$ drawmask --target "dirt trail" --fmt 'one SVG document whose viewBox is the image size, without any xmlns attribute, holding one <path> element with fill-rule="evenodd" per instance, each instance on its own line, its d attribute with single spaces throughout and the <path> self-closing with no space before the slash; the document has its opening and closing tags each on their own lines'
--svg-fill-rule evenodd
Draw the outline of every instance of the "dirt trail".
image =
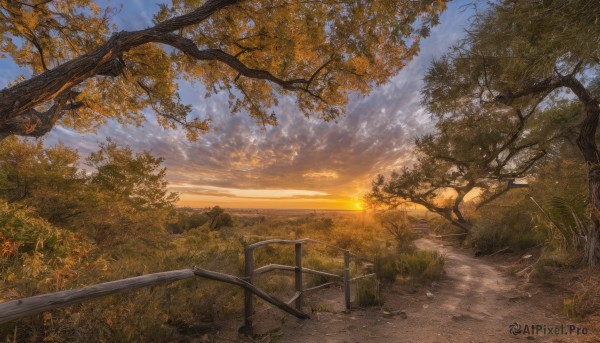
<svg viewBox="0 0 600 343">
<path fill-rule="evenodd" d="M 342 291 L 333 288 L 307 299 L 312 320 L 300 320 L 272 311 L 255 317 L 256 333 L 263 333 L 266 342 L 349 342 L 497 342 L 518 341 L 555 342 L 599 342 L 591 334 L 578 336 L 565 334 L 539 335 L 514 334 L 509 333 L 509 325 L 514 322 L 523 325 L 541 324 L 549 327 L 564 324 L 563 332 L 568 332 L 570 321 L 551 313 L 542 294 L 530 296 L 516 288 L 519 280 L 504 276 L 491 265 L 480 259 L 472 257 L 471 253 L 442 245 L 427 239 L 421 239 L 416 242 L 420 249 L 441 251 L 446 257 L 446 277 L 430 287 L 422 287 L 414 294 L 408 294 L 397 287 L 387 287 L 384 294 L 385 300 L 384 307 L 390 311 L 403 310 L 407 316 L 388 314 L 377 308 L 357 310 L 347 313 L 342 312 Z"/>
</svg>

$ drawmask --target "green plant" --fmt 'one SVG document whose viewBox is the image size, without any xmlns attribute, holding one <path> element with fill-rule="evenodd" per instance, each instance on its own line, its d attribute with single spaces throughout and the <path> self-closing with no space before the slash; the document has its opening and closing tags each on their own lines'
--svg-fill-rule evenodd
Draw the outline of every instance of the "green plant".
<svg viewBox="0 0 600 343">
<path fill-rule="evenodd" d="M 385 253 L 387 254 L 380 255 L 375 258 L 374 264 L 375 272 L 379 280 L 390 283 L 395 281 L 397 276 L 399 272 L 397 264 L 397 259 L 396 255 L 389 253 Z"/>
<path fill-rule="evenodd" d="M 445 259 L 443 255 L 436 251 L 418 250 L 410 254 L 401 254 L 398 258 L 398 267 L 399 273 L 406 277 L 416 280 L 420 280 L 424 279 L 431 280 L 440 278 L 444 272 L 443 266 L 444 268 Z"/>
<path fill-rule="evenodd" d="M 369 277 L 371 278 L 366 278 L 357 280 L 356 285 L 356 301 L 357 305 L 362 307 L 380 305 L 382 304 L 382 301 L 380 292 L 379 281 L 375 278 Z"/>
</svg>

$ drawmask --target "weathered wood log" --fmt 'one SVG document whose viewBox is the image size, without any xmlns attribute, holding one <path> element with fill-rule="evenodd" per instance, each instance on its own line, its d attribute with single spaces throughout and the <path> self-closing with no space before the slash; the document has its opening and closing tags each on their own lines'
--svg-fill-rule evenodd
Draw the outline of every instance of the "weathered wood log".
<svg viewBox="0 0 600 343">
<path fill-rule="evenodd" d="M 350 264 L 350 254 L 347 250 L 344 253 L 344 263 L 343 278 L 344 294 L 344 298 L 345 308 L 348 312 L 351 308 L 350 291 L 350 272 L 349 268 Z"/>
<path fill-rule="evenodd" d="M 366 262 L 373 262 L 368 259 L 362 257 L 332 244 L 325 242 L 308 238 L 304 238 L 306 239 L 293 240 L 275 239 L 258 242 L 245 246 L 248 248 L 253 249 L 273 244 L 286 244 L 309 243 L 313 243 L 323 245 L 333 249 L 338 250 L 345 253 L 347 252 L 351 256 Z"/>
<path fill-rule="evenodd" d="M 295 290 L 298 295 L 295 301 L 295 309 L 302 311 L 302 300 L 303 280 L 302 275 L 303 271 L 302 264 L 302 243 L 296 243 L 295 246 Z"/>
<path fill-rule="evenodd" d="M 296 290 L 295 294 L 285 303 L 289 305 L 301 297 L 302 293 L 303 292 L 297 291 Z"/>
<path fill-rule="evenodd" d="M 375 273 L 370 273 L 372 274 L 367 274 L 352 278 L 352 279 L 349 280 L 352 281 L 352 282 L 358 280 L 369 277 L 377 276 L 376 275 Z"/>
<path fill-rule="evenodd" d="M 193 272 L 198 276 L 210 279 L 224 282 L 236 285 L 242 287 L 247 290 L 250 291 L 262 299 L 283 310 L 301 319 L 308 319 L 310 316 L 289 306 L 282 301 L 269 295 L 248 282 L 238 277 L 230 275 L 202 269 L 194 269 Z"/>
<path fill-rule="evenodd" d="M 307 241 L 306 239 L 296 240 L 295 240 L 274 239 L 258 242 L 251 244 L 247 245 L 246 248 L 253 249 L 269 245 L 276 244 L 290 244 L 303 243 Z"/>
<path fill-rule="evenodd" d="M 308 315 L 291 307 L 278 299 L 274 298 L 247 282 L 238 277 L 226 274 L 200 269 L 184 269 L 180 270 L 157 273 L 98 284 L 74 290 L 60 291 L 12 301 L 0 303 L 0 324 L 23 317 L 32 315 L 49 310 L 59 308 L 104 296 L 145 287 L 157 285 L 190 278 L 196 276 L 228 283 L 239 286 L 281 309 L 301 319 L 308 319 Z"/>
<path fill-rule="evenodd" d="M 253 328 L 252 317 L 254 314 L 254 310 L 252 294 L 249 290 L 245 289 L 244 292 L 244 326 L 239 330 L 249 336 L 253 334 Z M 244 251 L 245 257 L 245 279 L 248 283 L 252 284 L 254 266 L 253 261 L 253 249 L 246 246 Z"/>
<path fill-rule="evenodd" d="M 194 270 L 190 269 L 179 270 L 145 275 L 126 279 L 108 282 L 85 287 L 80 289 L 55 292 L 12 301 L 0 303 L 0 324 L 19 318 L 32 315 L 49 310 L 74 304 L 104 296 L 116 293 L 175 281 L 195 277 Z"/>
<path fill-rule="evenodd" d="M 334 282 L 329 282 L 303 290 L 303 294 L 305 294 L 314 291 L 324 288 L 328 287 L 337 283 L 338 282 L 332 281 Z"/>
<path fill-rule="evenodd" d="M 259 275 L 273 271 L 277 270 L 290 271 L 294 271 L 297 269 L 293 266 L 274 264 L 270 264 L 258 268 L 254 270 L 254 275 Z M 302 273 L 309 274 L 317 275 L 334 278 L 338 279 L 342 279 L 342 276 L 335 274 L 316 270 L 308 268 L 302 268 Z"/>
</svg>

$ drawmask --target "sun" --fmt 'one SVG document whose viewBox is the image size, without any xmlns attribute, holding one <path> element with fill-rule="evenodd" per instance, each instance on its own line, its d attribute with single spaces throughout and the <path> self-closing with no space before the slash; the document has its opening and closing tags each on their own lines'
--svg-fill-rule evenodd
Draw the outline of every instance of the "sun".
<svg viewBox="0 0 600 343">
<path fill-rule="evenodd" d="M 354 204 L 355 209 L 358 210 L 363 210 L 363 206 L 362 202 L 358 201 L 357 200 Z"/>
</svg>

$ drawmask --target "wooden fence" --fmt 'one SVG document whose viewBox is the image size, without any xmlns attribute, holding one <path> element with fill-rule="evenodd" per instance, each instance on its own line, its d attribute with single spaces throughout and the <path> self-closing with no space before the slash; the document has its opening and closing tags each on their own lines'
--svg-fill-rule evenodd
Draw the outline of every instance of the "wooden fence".
<svg viewBox="0 0 600 343">
<path fill-rule="evenodd" d="M 278 308 L 301 319 L 308 319 L 309 315 L 302 311 L 302 298 L 303 294 L 321 289 L 334 283 L 329 282 L 303 290 L 303 282 L 302 277 L 304 273 L 324 276 L 336 280 L 343 280 L 345 309 L 350 310 L 350 282 L 362 278 L 375 275 L 367 274 L 351 279 L 349 269 L 351 257 L 361 261 L 367 261 L 343 249 L 326 243 L 308 239 L 301 240 L 273 240 L 258 242 L 245 247 L 245 278 L 197 268 L 162 272 L 97 284 L 78 289 L 51 293 L 0 303 L 0 324 L 24 317 L 50 310 L 121 292 L 197 277 L 214 280 L 236 285 L 243 288 L 245 292 L 244 311 L 244 325 L 241 331 L 252 334 L 252 317 L 254 313 L 253 294 Z M 334 274 L 302 267 L 302 246 L 307 243 L 314 243 L 323 244 L 343 252 L 344 256 L 344 269 L 342 275 Z M 277 270 L 290 271 L 295 272 L 295 294 L 289 301 L 284 302 L 266 293 L 253 285 L 253 276 Z M 295 244 L 295 266 L 272 264 L 254 269 L 254 249 L 273 244 Z M 293 301 L 295 306 L 291 307 Z"/>
<path fill-rule="evenodd" d="M 320 241 L 309 239 L 302 239 L 300 240 L 272 240 L 262 241 L 245 246 L 245 279 L 249 284 L 253 284 L 254 276 L 277 270 L 288 271 L 293 271 L 295 276 L 295 294 L 285 303 L 288 304 L 294 303 L 295 307 L 298 311 L 302 311 L 303 299 L 303 295 L 323 288 L 333 284 L 337 281 L 328 282 L 306 289 L 303 288 L 303 274 L 309 274 L 318 275 L 343 282 L 344 302 L 346 310 L 351 310 L 351 297 L 350 286 L 351 282 L 362 278 L 374 276 L 374 273 L 365 274 L 354 278 L 350 278 L 350 262 L 353 257 L 356 263 L 365 262 L 369 262 L 368 260 L 356 255 L 345 249 Z M 302 262 L 302 258 L 303 244 L 312 243 L 323 245 L 342 252 L 344 257 L 343 275 L 339 275 L 303 267 Z M 295 266 L 282 265 L 278 264 L 271 264 L 254 269 L 254 249 L 274 244 L 293 244 L 295 249 Z M 249 334 L 252 333 L 252 317 L 254 314 L 253 293 L 248 289 L 245 290 L 244 313 L 244 324 L 242 331 Z"/>
</svg>

